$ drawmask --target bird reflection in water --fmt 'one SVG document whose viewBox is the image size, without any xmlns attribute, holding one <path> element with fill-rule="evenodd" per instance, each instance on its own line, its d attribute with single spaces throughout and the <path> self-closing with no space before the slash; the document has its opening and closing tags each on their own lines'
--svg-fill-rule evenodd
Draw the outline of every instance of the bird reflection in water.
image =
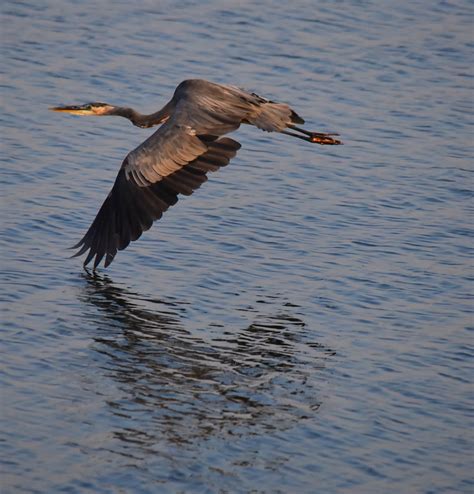
<svg viewBox="0 0 474 494">
<path fill-rule="evenodd" d="M 303 321 L 280 308 L 276 316 L 253 315 L 257 321 L 240 331 L 221 333 L 209 343 L 204 340 L 210 333 L 191 333 L 185 329 L 186 305 L 174 300 L 147 300 L 115 284 L 106 276 L 86 275 L 83 301 L 100 309 L 96 316 L 97 331 L 94 348 L 104 359 L 102 366 L 107 377 L 115 382 L 114 396 L 107 396 L 107 404 L 113 414 L 121 419 L 121 428 L 114 434 L 124 442 L 147 451 L 159 449 L 164 440 L 176 445 L 223 435 L 241 436 L 285 429 L 301 419 L 314 417 L 320 405 L 320 386 L 318 371 L 333 352 L 312 341 Z"/>
</svg>

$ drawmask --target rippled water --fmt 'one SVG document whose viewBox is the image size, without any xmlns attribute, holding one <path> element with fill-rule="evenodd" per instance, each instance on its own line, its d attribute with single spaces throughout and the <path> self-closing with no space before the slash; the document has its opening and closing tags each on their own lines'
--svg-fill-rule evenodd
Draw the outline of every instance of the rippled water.
<svg viewBox="0 0 474 494">
<path fill-rule="evenodd" d="M 410 492 L 437 493 L 472 492 L 472 222 L 472 5 L 469 1 L 403 2 L 347 1 L 298 2 L 87 2 L 45 0 L 2 3 L 3 192 L 1 253 L 3 277 L 2 480 L 5 493 L 292 492 Z M 244 127 L 234 135 L 244 145 L 235 160 L 190 198 L 185 198 L 136 243 L 120 254 L 109 269 L 94 276 L 83 273 L 79 259 L 69 260 L 67 248 L 82 236 L 109 190 L 124 155 L 150 134 L 121 119 L 81 119 L 50 113 L 47 106 L 100 100 L 152 112 L 164 104 L 179 81 L 191 76 L 241 85 L 273 99 L 290 102 L 314 130 L 340 131 L 346 146 L 323 148 Z"/>
</svg>

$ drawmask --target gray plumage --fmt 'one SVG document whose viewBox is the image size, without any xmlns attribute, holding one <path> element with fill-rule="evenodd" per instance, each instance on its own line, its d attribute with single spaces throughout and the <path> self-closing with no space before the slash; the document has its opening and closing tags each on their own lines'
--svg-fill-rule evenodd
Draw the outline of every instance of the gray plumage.
<svg viewBox="0 0 474 494">
<path fill-rule="evenodd" d="M 179 194 L 190 195 L 207 180 L 207 174 L 228 164 L 241 146 L 237 141 L 221 136 L 238 129 L 243 122 L 269 132 L 279 132 L 311 142 L 322 144 L 341 144 L 332 134 L 315 133 L 294 126 L 305 122 L 287 104 L 273 102 L 233 86 L 216 84 L 203 80 L 186 80 L 177 87 L 171 100 L 159 111 L 150 115 L 141 115 L 134 110 L 101 103 L 94 103 L 78 106 L 56 107 L 51 110 L 83 115 L 117 115 L 127 118 L 135 125 L 146 128 L 161 124 L 159 129 L 135 149 L 128 154 L 123 163 L 113 187 L 88 231 L 75 247 L 80 249 L 75 256 L 81 255 L 89 251 L 84 262 L 85 266 L 94 258 L 94 270 L 105 256 L 104 267 L 109 266 L 118 251 L 126 248 L 129 243 L 139 238 L 169 207 L 177 202 Z M 289 128 L 299 133 L 289 132 Z"/>
</svg>

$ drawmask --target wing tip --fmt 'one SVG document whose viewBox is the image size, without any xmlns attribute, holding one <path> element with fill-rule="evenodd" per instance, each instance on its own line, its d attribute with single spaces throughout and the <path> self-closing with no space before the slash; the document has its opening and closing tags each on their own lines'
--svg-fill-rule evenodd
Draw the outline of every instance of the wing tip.
<svg viewBox="0 0 474 494">
<path fill-rule="evenodd" d="M 113 261 L 117 253 L 117 249 L 113 252 L 108 252 L 100 253 L 94 250 L 90 246 L 84 245 L 82 249 L 81 249 L 68 258 L 72 259 L 83 255 L 89 248 L 89 251 L 83 263 L 83 267 L 86 268 L 91 262 L 94 258 L 93 267 L 94 272 L 103 260 L 104 268 L 107 268 Z"/>
</svg>

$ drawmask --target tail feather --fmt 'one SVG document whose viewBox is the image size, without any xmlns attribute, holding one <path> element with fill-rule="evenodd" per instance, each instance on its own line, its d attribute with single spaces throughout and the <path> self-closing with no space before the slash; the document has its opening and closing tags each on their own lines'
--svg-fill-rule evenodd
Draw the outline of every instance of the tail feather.
<svg viewBox="0 0 474 494">
<path fill-rule="evenodd" d="M 305 122 L 306 121 L 295 112 L 296 111 L 291 110 L 291 123 L 304 124 Z"/>
</svg>

